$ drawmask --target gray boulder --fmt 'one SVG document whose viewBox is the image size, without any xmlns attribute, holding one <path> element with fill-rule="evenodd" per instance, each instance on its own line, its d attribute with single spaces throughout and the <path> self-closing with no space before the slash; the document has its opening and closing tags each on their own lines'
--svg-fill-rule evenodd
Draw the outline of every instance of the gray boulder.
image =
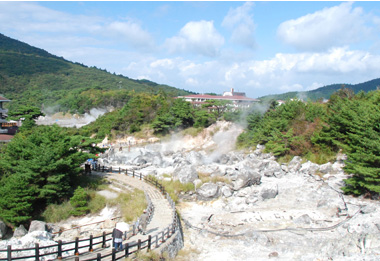
<svg viewBox="0 0 380 261">
<path fill-rule="evenodd" d="M 263 200 L 275 198 L 278 194 L 278 189 L 277 185 L 272 185 L 274 186 L 268 186 L 263 188 L 261 192 L 261 196 Z"/>
<path fill-rule="evenodd" d="M 312 161 L 307 161 L 306 163 L 302 164 L 302 165 L 299 171 L 302 173 L 308 174 L 312 174 L 316 173 L 319 169 L 319 165 L 315 163 L 310 162 Z"/>
<path fill-rule="evenodd" d="M 282 174 L 282 169 L 280 164 L 275 161 L 266 161 L 266 165 L 264 170 L 263 171 L 264 176 L 269 177 L 276 177 Z"/>
<path fill-rule="evenodd" d="M 187 183 L 192 182 L 198 178 L 198 174 L 196 171 L 194 166 L 188 165 L 181 165 L 175 169 L 173 174 L 173 178 L 178 180 L 182 183 L 184 184 Z"/>
<path fill-rule="evenodd" d="M 295 156 L 288 164 L 288 168 L 289 172 L 297 172 L 301 167 L 302 158 L 298 156 Z"/>
<path fill-rule="evenodd" d="M 32 220 L 28 232 L 30 233 L 36 231 L 47 231 L 47 226 L 45 222 L 36 220 Z"/>
<path fill-rule="evenodd" d="M 331 163 L 329 161 L 328 163 L 321 165 L 320 164 L 319 170 L 322 174 L 326 174 L 331 173 L 333 172 L 333 168 Z"/>
<path fill-rule="evenodd" d="M 7 227 L 3 221 L 0 221 L 0 239 L 4 238 L 5 234 L 6 236 L 7 231 Z"/>
<path fill-rule="evenodd" d="M 232 196 L 232 192 L 230 188 L 226 186 L 223 186 L 221 189 L 221 194 L 222 192 L 223 196 L 227 198 Z"/>
<path fill-rule="evenodd" d="M 192 164 L 193 165 L 198 165 L 203 163 L 203 157 L 201 153 L 194 151 L 190 151 L 190 152 L 186 154 L 186 160 Z"/>
<path fill-rule="evenodd" d="M 143 165 L 147 163 L 147 161 L 144 156 L 140 155 L 138 156 L 134 159 L 133 159 L 132 163 L 135 165 Z"/>
<path fill-rule="evenodd" d="M 306 214 L 305 214 L 303 215 L 302 215 L 295 219 L 294 222 L 296 224 L 302 224 L 300 225 L 306 224 L 310 224 L 314 221 Z"/>
<path fill-rule="evenodd" d="M 21 237 L 25 236 L 28 232 L 23 225 L 20 225 L 20 226 L 16 228 L 14 232 L 13 237 Z"/>
<path fill-rule="evenodd" d="M 199 197 L 202 199 L 206 200 L 215 198 L 219 196 L 219 186 L 213 183 L 205 183 L 196 191 Z"/>
<path fill-rule="evenodd" d="M 232 183 L 232 189 L 236 191 L 236 190 L 240 190 L 242 188 L 253 185 L 259 185 L 261 182 L 261 175 L 258 173 L 249 169 L 245 168 L 241 168 L 241 169 L 235 171 L 233 176 L 231 177 Z"/>
</svg>

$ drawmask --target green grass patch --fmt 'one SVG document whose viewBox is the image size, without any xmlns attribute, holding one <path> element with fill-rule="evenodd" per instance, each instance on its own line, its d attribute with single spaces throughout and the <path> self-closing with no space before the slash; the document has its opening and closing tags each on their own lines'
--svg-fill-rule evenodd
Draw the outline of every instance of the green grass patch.
<svg viewBox="0 0 380 261">
<path fill-rule="evenodd" d="M 167 181 L 163 180 L 159 180 L 155 177 L 153 176 L 149 176 L 150 179 L 156 180 L 163 185 L 165 189 L 169 194 L 173 201 L 177 203 L 178 201 L 178 194 L 181 192 L 195 191 L 195 187 L 193 183 L 189 183 L 183 184 L 178 180 L 173 180 Z"/>
<path fill-rule="evenodd" d="M 46 209 L 42 214 L 42 216 L 46 222 L 51 223 L 55 223 L 64 220 L 68 219 L 71 215 L 71 213 L 74 209 L 72 205 L 71 205 L 69 201 L 67 201 L 59 205 L 53 204 L 49 205 Z"/>
<path fill-rule="evenodd" d="M 122 216 L 125 222 L 131 222 L 135 220 L 142 214 L 144 209 L 146 209 L 148 204 L 147 203 L 144 191 L 138 190 L 139 189 L 135 189 L 131 192 L 118 194 L 120 195 L 115 199 L 113 199 L 107 200 L 107 204 L 111 206 L 114 206 L 119 205 L 120 207 Z"/>
<path fill-rule="evenodd" d="M 195 137 L 201 132 L 205 129 L 202 127 L 194 128 L 196 127 L 191 127 L 189 128 L 188 128 L 182 131 L 182 133 L 185 137 L 185 135 L 189 135 L 193 137 Z"/>
<path fill-rule="evenodd" d="M 120 207 L 121 213 L 125 222 L 130 222 L 136 220 L 143 212 L 143 210 L 147 208 L 147 203 L 144 191 L 136 189 L 124 193 L 120 193 L 118 197 L 114 199 L 108 199 L 103 196 L 98 194 L 97 191 L 102 190 L 110 190 L 104 179 L 95 177 L 93 177 L 92 181 L 88 183 L 90 187 L 86 187 L 85 190 L 89 198 L 87 206 L 92 214 L 97 213 L 107 206 L 116 206 Z M 74 209 L 70 202 L 67 201 L 59 205 L 53 204 L 48 206 L 41 216 L 43 217 L 46 222 L 55 223 L 69 218 Z"/>
<path fill-rule="evenodd" d="M 222 182 L 227 184 L 231 184 L 231 180 L 226 177 L 222 176 L 210 176 L 209 174 L 203 173 L 198 173 L 199 178 L 202 182 L 202 184 L 205 183 L 213 183 Z"/>
</svg>

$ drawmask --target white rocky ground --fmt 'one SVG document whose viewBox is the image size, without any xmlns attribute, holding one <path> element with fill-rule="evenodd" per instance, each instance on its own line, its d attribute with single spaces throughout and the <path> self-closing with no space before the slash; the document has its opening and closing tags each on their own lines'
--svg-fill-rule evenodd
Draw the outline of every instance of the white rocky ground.
<svg viewBox="0 0 380 261">
<path fill-rule="evenodd" d="M 130 141 L 138 142 L 132 137 L 128 137 L 105 153 L 99 162 L 111 166 L 133 169 L 144 174 L 151 174 L 163 179 L 178 179 L 183 182 L 192 182 L 198 186 L 198 190 L 180 195 L 183 202 L 177 206 L 183 219 L 185 250 L 186 254 L 182 260 L 266 260 L 273 257 L 282 260 L 380 260 L 380 205 L 379 201 L 342 195 L 340 188 L 346 175 L 342 170 L 345 155 L 338 155 L 336 162 L 322 165 L 305 162 L 296 156 L 289 164 L 278 164 L 271 155 L 263 153 L 261 147 L 249 152 L 234 151 L 235 140 L 243 128 L 224 122 L 218 122 L 195 137 L 187 136 L 173 136 L 172 140 L 140 147 L 118 149 L 120 145 Z M 217 179 L 217 183 L 207 182 L 202 184 L 201 178 Z"/>
<path fill-rule="evenodd" d="M 132 150 L 130 152 L 114 150 L 103 158 L 105 164 L 135 169 L 142 173 L 155 175 L 160 178 L 171 179 L 167 176 L 186 182 L 201 184 L 198 174 L 221 178 L 217 184 L 205 183 L 196 191 L 182 195 L 184 202 L 178 206 L 181 216 L 184 220 L 185 240 L 185 248 L 188 260 L 265 260 L 272 258 L 287 260 L 380 260 L 380 205 L 378 201 L 342 195 L 340 188 L 346 175 L 342 170 L 344 163 L 344 155 L 339 155 L 336 162 L 320 165 L 304 162 L 296 156 L 290 164 L 278 164 L 271 155 L 262 153 L 262 147 L 246 153 L 234 151 L 233 145 L 237 136 L 241 132 L 241 128 L 224 122 L 219 122 L 196 137 L 175 137 L 171 141 Z"/>
</svg>

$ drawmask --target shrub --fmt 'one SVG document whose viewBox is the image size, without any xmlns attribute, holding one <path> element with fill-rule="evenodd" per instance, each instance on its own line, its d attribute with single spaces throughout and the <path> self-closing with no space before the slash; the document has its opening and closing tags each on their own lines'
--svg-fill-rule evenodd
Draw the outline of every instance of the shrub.
<svg viewBox="0 0 380 261">
<path fill-rule="evenodd" d="M 79 186 L 75 191 L 73 196 L 70 200 L 70 204 L 73 206 L 73 210 L 71 212 L 72 215 L 76 216 L 80 216 L 88 213 L 90 210 L 88 206 L 88 201 L 89 197 L 87 191 L 86 191 L 81 187 Z"/>
<path fill-rule="evenodd" d="M 67 201 L 59 205 L 55 204 L 50 204 L 42 214 L 42 216 L 46 222 L 51 223 L 55 223 L 64 220 L 68 219 L 71 215 L 71 213 L 74 209 L 72 205 L 71 205 L 69 201 Z"/>
</svg>

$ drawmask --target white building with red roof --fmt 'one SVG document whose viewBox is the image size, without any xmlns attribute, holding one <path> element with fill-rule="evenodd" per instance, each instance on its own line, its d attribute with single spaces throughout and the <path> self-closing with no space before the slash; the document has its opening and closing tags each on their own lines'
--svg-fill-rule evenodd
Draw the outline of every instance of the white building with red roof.
<svg viewBox="0 0 380 261">
<path fill-rule="evenodd" d="M 195 105 L 201 105 L 210 101 L 215 100 L 226 101 L 230 102 L 230 106 L 234 107 L 235 108 L 247 108 L 251 107 L 252 104 L 261 100 L 246 97 L 245 93 L 241 92 L 235 92 L 233 88 L 228 92 L 224 92 L 222 96 L 203 94 L 196 94 L 192 95 L 180 96 L 177 98 L 182 98 L 189 102 L 190 102 Z"/>
<path fill-rule="evenodd" d="M 0 97 L 0 142 L 6 142 L 10 141 L 13 137 L 12 135 L 8 135 L 10 134 L 9 129 L 7 125 L 9 124 L 7 120 L 6 119 L 8 115 L 8 110 L 3 108 L 3 103 L 5 102 L 9 102 L 11 101 L 1 96 Z"/>
</svg>

